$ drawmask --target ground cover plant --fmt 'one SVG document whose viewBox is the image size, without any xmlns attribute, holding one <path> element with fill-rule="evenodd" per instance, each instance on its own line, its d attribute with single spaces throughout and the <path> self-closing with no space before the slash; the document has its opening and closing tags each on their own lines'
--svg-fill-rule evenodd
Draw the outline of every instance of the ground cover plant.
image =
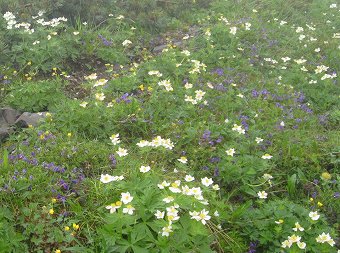
<svg viewBox="0 0 340 253">
<path fill-rule="evenodd" d="M 277 0 L 265 1 L 223 0 L 203 1 L 98 1 L 96 5 L 86 0 L 80 7 L 72 1 L 57 1 L 53 5 L 48 1 L 22 3 L 14 0 L 0 3 L 0 106 L 34 113 L 45 112 L 44 122 L 26 128 L 14 127 L 12 134 L 0 144 L 0 252 L 240 252 L 339 252 L 340 144 L 339 78 L 340 54 L 340 6 L 334 1 L 285 1 Z"/>
</svg>

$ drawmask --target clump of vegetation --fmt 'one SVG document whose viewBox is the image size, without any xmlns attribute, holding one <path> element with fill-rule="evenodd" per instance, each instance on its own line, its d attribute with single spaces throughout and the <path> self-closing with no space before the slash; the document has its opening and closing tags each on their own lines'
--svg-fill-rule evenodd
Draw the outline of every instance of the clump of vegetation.
<svg viewBox="0 0 340 253">
<path fill-rule="evenodd" d="M 7 252 L 248 252 L 336 252 L 339 245 L 339 217 L 340 179 L 338 174 L 339 162 L 338 58 L 340 35 L 334 28 L 340 26 L 339 5 L 328 1 L 270 1 L 263 3 L 244 1 L 100 1 L 100 8 L 87 0 L 76 6 L 74 1 L 41 2 L 22 6 L 16 1 L 1 3 L 0 32 L 1 38 L 0 105 L 31 112 L 49 111 L 44 123 L 18 131 L 1 144 L 0 154 L 0 252 Z"/>
</svg>

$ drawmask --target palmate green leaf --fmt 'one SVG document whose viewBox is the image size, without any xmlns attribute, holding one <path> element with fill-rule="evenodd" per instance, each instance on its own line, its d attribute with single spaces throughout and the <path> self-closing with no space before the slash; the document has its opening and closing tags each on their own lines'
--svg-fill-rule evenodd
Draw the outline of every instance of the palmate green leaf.
<svg viewBox="0 0 340 253">
<path fill-rule="evenodd" d="M 151 252 L 149 250 L 139 246 L 135 245 L 133 245 L 132 248 L 134 253 L 147 253 Z"/>
</svg>

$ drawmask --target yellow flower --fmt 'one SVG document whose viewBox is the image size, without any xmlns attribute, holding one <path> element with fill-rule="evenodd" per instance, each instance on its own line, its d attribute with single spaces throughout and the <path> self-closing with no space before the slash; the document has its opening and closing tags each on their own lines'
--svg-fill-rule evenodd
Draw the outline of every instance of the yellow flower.
<svg viewBox="0 0 340 253">
<path fill-rule="evenodd" d="M 52 209 L 50 209 L 49 212 L 49 214 L 53 215 L 54 214 L 54 210 Z"/>
<path fill-rule="evenodd" d="M 141 91 L 144 91 L 144 85 L 142 83 L 139 87 Z"/>
<path fill-rule="evenodd" d="M 64 230 L 67 231 L 71 230 L 70 229 L 70 227 L 69 226 L 65 226 Z"/>
<path fill-rule="evenodd" d="M 75 223 L 74 222 L 72 226 L 74 230 L 78 230 L 79 229 L 79 225 Z"/>
<path fill-rule="evenodd" d="M 320 207 L 322 207 L 324 205 L 320 202 L 319 202 L 316 204 Z"/>
<path fill-rule="evenodd" d="M 57 201 L 57 199 L 56 198 L 52 198 L 52 203 L 56 203 Z"/>
<path fill-rule="evenodd" d="M 55 253 L 61 253 L 61 250 L 57 249 L 56 248 Z"/>
<path fill-rule="evenodd" d="M 73 134 L 69 132 L 67 135 L 69 137 L 73 136 L 71 135 Z"/>
<path fill-rule="evenodd" d="M 29 66 L 33 63 L 30 61 L 26 64 Z"/>
<path fill-rule="evenodd" d="M 148 91 L 152 91 L 153 89 L 153 88 L 149 86 L 148 89 Z"/>
<path fill-rule="evenodd" d="M 327 172 L 323 172 L 321 176 L 322 179 L 326 180 L 330 180 L 332 178 L 331 174 L 330 174 Z"/>
</svg>

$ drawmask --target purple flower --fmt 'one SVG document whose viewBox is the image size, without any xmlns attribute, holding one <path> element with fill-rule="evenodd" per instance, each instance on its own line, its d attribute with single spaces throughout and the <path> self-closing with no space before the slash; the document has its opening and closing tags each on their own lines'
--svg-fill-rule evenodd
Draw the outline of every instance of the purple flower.
<svg viewBox="0 0 340 253">
<path fill-rule="evenodd" d="M 114 168 L 117 164 L 117 161 L 114 154 L 110 154 L 109 159 L 111 162 L 111 164 Z"/>
<path fill-rule="evenodd" d="M 251 93 L 254 98 L 256 98 L 260 95 L 259 94 L 256 89 L 253 89 Z"/>
<path fill-rule="evenodd" d="M 218 177 L 220 175 L 219 170 L 219 169 L 217 166 L 214 170 L 214 177 Z"/>
<path fill-rule="evenodd" d="M 222 160 L 221 159 L 220 157 L 213 157 L 208 160 L 212 163 L 218 163 Z"/>
</svg>

